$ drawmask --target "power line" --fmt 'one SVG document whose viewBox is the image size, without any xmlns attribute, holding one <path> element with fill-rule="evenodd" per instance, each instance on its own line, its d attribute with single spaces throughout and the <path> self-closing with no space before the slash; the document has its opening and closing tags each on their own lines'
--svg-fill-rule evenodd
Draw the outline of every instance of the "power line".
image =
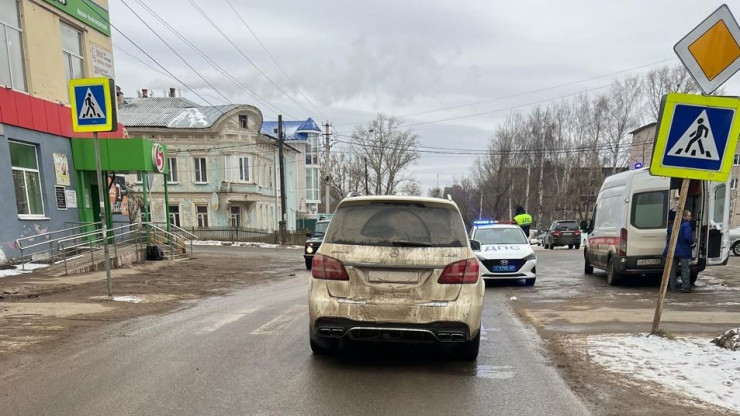
<svg viewBox="0 0 740 416">
<path fill-rule="evenodd" d="M 205 102 L 210 104 L 206 99 L 199 94 L 192 88 L 172 73 L 144 50 L 135 42 L 106 18 L 101 13 L 97 11 L 97 5 L 89 1 L 91 0 L 81 0 L 88 5 L 90 9 L 94 11 L 100 19 L 107 23 L 122 36 L 143 53 L 153 62 L 161 68 L 174 79 L 189 90 L 195 95 Z"/>
<path fill-rule="evenodd" d="M 310 110 L 302 104 L 294 99 L 286 92 L 251 60 L 248 56 L 208 15 L 205 11 L 192 0 L 187 0 L 209 23 L 213 28 L 227 40 L 227 42 L 233 46 L 256 70 L 283 94 L 292 101 L 299 107 L 310 114 L 312 110 Z"/>
<path fill-rule="evenodd" d="M 644 68 L 671 61 L 678 59 L 674 57 L 659 61 L 622 70 L 610 73 L 588 78 L 578 80 L 543 88 L 510 95 L 483 100 L 471 103 L 425 111 L 404 114 L 397 117 L 400 118 L 432 113 L 436 112 L 445 111 L 477 105 L 485 103 L 503 100 L 551 90 L 603 78 Z M 340 127 L 365 122 L 363 121 L 359 121 L 357 122 L 336 124 Z M 425 123 L 417 123 L 420 124 L 427 124 Z"/>
<path fill-rule="evenodd" d="M 259 44 L 268 55 L 280 71 L 306 100 L 319 115 L 325 119 L 329 119 L 320 110 L 312 100 L 307 96 L 293 79 L 289 76 L 266 46 L 261 41 L 257 35 L 247 23 L 246 21 L 229 0 L 225 0 L 237 16 Z"/>
<path fill-rule="evenodd" d="M 134 0 L 143 8 L 148 12 L 164 26 L 174 34 L 199 55 L 233 83 L 245 90 L 264 105 L 277 114 L 287 114 L 283 110 L 272 104 L 237 79 L 217 63 L 204 52 L 173 27 L 164 19 L 141 0 Z"/>
<path fill-rule="evenodd" d="M 233 104 L 228 98 L 215 87 L 198 71 L 186 60 L 166 41 L 130 6 L 126 0 L 120 0 L 134 15 L 140 21 L 163 43 L 189 68 L 204 82 L 213 90 L 219 94 L 228 104 Z"/>
</svg>

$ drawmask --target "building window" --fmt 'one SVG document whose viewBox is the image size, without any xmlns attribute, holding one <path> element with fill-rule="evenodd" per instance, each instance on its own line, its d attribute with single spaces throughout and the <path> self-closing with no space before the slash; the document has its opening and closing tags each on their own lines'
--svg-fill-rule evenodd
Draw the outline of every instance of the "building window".
<svg viewBox="0 0 740 416">
<path fill-rule="evenodd" d="M 196 205 L 196 215 L 199 229 L 200 228 L 207 228 L 208 226 L 208 206 L 206 205 Z"/>
<path fill-rule="evenodd" d="M 306 168 L 306 201 L 319 201 L 319 171 L 314 168 Z"/>
<path fill-rule="evenodd" d="M 732 178 L 730 184 L 731 189 L 737 189 L 738 181 L 738 179 L 736 178 Z"/>
<path fill-rule="evenodd" d="M 226 156 L 225 161 L 227 181 L 234 182 L 250 182 L 250 165 L 248 156 Z"/>
<path fill-rule="evenodd" d="M 734 166 L 740 166 L 740 154 L 735 154 L 734 157 Z"/>
<path fill-rule="evenodd" d="M 306 151 L 306 165 L 319 165 L 319 141 L 318 134 L 308 134 L 308 141 Z"/>
<path fill-rule="evenodd" d="M 246 115 L 239 115 L 239 122 L 240 128 L 244 129 L 248 129 L 248 116 Z"/>
<path fill-rule="evenodd" d="M 21 38 L 22 34 L 18 9 L 18 3 L 14 0 L 0 0 L 0 85 L 9 86 L 10 88 L 22 91 L 27 91 Z"/>
<path fill-rule="evenodd" d="M 37 150 L 35 146 L 14 142 L 9 142 L 12 170 L 18 214 L 22 216 L 44 216 L 44 211 L 42 193 L 38 165 Z"/>
<path fill-rule="evenodd" d="M 240 216 L 241 218 L 241 210 L 239 206 L 231 206 L 230 208 L 231 222 L 231 226 L 236 227 L 240 227 L 241 223 Z"/>
<path fill-rule="evenodd" d="M 168 158 L 168 164 L 169 174 L 167 178 L 167 182 L 170 183 L 178 183 L 177 160 L 176 158 Z"/>
<path fill-rule="evenodd" d="M 82 78 L 84 77 L 83 66 L 82 37 L 81 32 L 61 22 L 62 49 L 67 83 L 71 79 Z"/>
<path fill-rule="evenodd" d="M 176 226 L 176 227 L 180 227 L 180 214 L 179 205 L 170 205 L 168 208 L 169 214 L 169 218 L 170 224 Z"/>
<path fill-rule="evenodd" d="M 195 175 L 195 183 L 207 183 L 206 158 L 202 157 L 194 157 Z"/>
<path fill-rule="evenodd" d="M 136 184 L 140 184 L 143 183 L 143 177 L 142 172 L 136 172 L 136 176 L 135 181 Z"/>
</svg>

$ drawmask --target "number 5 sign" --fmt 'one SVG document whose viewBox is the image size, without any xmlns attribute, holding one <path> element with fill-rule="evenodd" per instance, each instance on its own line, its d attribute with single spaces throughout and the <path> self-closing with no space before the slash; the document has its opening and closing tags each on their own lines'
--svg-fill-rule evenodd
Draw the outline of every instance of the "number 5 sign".
<svg viewBox="0 0 740 416">
<path fill-rule="evenodd" d="M 164 147 L 158 143 L 154 143 L 152 146 L 152 159 L 153 165 L 157 173 L 163 173 L 165 170 L 165 156 Z"/>
</svg>

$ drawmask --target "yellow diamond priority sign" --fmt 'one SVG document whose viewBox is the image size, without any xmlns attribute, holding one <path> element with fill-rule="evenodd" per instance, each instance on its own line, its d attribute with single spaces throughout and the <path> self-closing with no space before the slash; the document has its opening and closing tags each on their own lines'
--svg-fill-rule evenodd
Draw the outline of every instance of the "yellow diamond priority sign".
<svg viewBox="0 0 740 416">
<path fill-rule="evenodd" d="M 708 95 L 714 91 L 740 69 L 740 27 L 727 6 L 722 5 L 674 46 L 674 50 L 684 65 L 704 92 Z"/>
</svg>

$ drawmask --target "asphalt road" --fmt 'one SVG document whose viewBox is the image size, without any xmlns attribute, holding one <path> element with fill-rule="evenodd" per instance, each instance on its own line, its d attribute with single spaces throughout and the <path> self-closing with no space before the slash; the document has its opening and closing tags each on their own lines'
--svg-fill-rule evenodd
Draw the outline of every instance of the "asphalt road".
<svg viewBox="0 0 740 416">
<path fill-rule="evenodd" d="M 49 356 L 40 357 L 21 371 L 12 370 L 0 380 L 0 413 L 4 415 L 310 415 L 326 414 L 483 415 L 580 415 L 589 413 L 542 355 L 534 332 L 517 321 L 510 308 L 510 293 L 532 289 L 515 285 L 503 289 L 495 285 L 487 290 L 483 320 L 484 331 L 477 363 L 452 362 L 445 350 L 437 347 L 372 346 L 352 345 L 336 357 L 313 357 L 308 345 L 307 282 L 310 277 L 297 250 L 268 251 L 227 249 L 222 250 L 230 255 L 297 256 L 296 269 L 283 271 L 297 275 L 290 279 L 257 285 L 232 294 L 187 305 L 174 313 L 129 321 L 86 336 Z M 571 266 L 577 263 L 575 253 L 569 256 Z M 548 256 L 555 264 L 563 256 Z M 219 251 L 210 248 L 200 253 Z M 537 280 L 547 285 L 546 277 Z"/>
</svg>

